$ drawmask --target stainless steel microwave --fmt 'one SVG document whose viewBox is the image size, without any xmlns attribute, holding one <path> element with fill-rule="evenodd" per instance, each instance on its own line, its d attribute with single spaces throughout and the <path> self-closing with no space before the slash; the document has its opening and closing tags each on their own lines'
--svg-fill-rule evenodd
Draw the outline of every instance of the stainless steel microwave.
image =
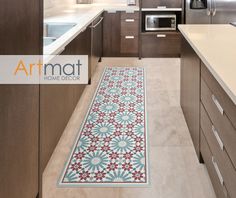
<svg viewBox="0 0 236 198">
<path fill-rule="evenodd" d="M 166 14 L 162 14 L 160 15 L 146 15 L 145 18 L 145 31 L 152 31 L 169 30 L 176 30 L 176 15 L 172 14 L 164 15 Z"/>
</svg>

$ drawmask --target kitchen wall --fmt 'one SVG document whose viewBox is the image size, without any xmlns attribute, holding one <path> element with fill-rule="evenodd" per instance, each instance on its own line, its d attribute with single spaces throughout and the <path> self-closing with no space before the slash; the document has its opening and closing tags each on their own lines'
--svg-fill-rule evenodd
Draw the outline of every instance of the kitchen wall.
<svg viewBox="0 0 236 198">
<path fill-rule="evenodd" d="M 127 0 L 93 0 L 94 3 L 106 3 L 111 4 L 115 3 L 116 4 L 120 4 L 127 3 Z"/>
</svg>

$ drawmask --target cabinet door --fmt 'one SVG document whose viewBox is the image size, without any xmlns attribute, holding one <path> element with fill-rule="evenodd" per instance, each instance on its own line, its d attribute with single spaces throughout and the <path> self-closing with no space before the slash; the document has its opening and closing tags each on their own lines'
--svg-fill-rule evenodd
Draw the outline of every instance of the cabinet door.
<svg viewBox="0 0 236 198">
<path fill-rule="evenodd" d="M 121 31 L 120 12 L 112 13 L 105 12 L 104 15 L 103 37 L 103 56 L 107 57 L 120 56 L 120 43 L 121 37 L 120 39 Z"/>
<path fill-rule="evenodd" d="M 93 75 L 95 71 L 99 61 L 102 56 L 102 47 L 103 43 L 102 39 L 103 23 L 103 18 L 104 17 L 100 16 L 93 22 L 92 27 L 92 38 L 91 61 L 91 71 L 92 75 Z"/>
<path fill-rule="evenodd" d="M 41 172 L 45 168 L 47 163 L 61 136 L 81 96 L 86 85 L 40 85 L 40 116 L 41 142 Z M 91 31 L 88 27 L 84 32 L 80 33 L 72 42 L 67 45 L 65 49 L 62 53 L 62 55 L 89 55 L 89 61 L 90 59 L 91 47 Z M 89 62 L 89 72 L 91 72 L 90 65 L 90 61 Z"/>
<path fill-rule="evenodd" d="M 142 56 L 145 57 L 179 57 L 180 55 L 181 41 L 181 36 L 179 33 L 175 32 L 171 33 L 168 32 L 164 33 L 148 33 L 142 34 Z"/>
<path fill-rule="evenodd" d="M 200 153 L 199 149 L 200 135 L 200 59 L 185 39 L 182 39 L 181 58 L 181 106 L 188 126 L 196 152 L 200 160 Z"/>
<path fill-rule="evenodd" d="M 39 178 L 38 175 L 39 131 L 39 85 L 0 85 L 0 198 L 35 198 L 39 192 L 38 185 Z M 0 13 L 0 55 L 18 54 L 19 55 L 42 54 L 42 41 L 43 13 L 42 0 L 1 0 Z"/>
<path fill-rule="evenodd" d="M 182 0 L 142 0 L 142 7 L 145 8 L 155 8 L 160 7 L 175 8 L 182 8 Z"/>
</svg>

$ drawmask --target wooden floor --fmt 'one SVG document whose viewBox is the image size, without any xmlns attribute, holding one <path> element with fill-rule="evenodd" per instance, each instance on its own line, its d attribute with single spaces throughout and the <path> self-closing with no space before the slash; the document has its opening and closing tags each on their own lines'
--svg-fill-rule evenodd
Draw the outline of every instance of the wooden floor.
<svg viewBox="0 0 236 198">
<path fill-rule="evenodd" d="M 55 151 L 44 173 L 43 180 L 43 198 L 215 198 L 215 196 L 208 174 L 204 165 L 198 163 L 198 162 L 180 106 L 180 63 L 179 59 L 145 59 L 139 60 L 135 58 L 104 58 L 102 62 L 97 70 L 91 85 L 87 87 Z M 142 66 L 146 68 L 148 121 L 149 126 L 150 162 L 150 176 L 151 184 L 149 187 L 135 188 L 57 188 L 57 182 L 74 142 L 81 123 L 85 115 L 97 85 L 102 72 L 105 66 Z"/>
</svg>

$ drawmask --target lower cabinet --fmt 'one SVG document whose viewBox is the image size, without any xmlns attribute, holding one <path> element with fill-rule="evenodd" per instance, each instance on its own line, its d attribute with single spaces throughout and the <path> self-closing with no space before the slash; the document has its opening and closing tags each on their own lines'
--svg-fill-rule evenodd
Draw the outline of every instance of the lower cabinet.
<svg viewBox="0 0 236 198">
<path fill-rule="evenodd" d="M 181 57 L 181 105 L 185 118 L 187 124 L 191 135 L 196 152 L 199 159 L 200 159 L 199 141 L 200 125 L 200 112 L 199 114 L 200 106 L 200 60 L 197 55 L 188 43 L 184 38 L 182 38 Z"/>
<path fill-rule="evenodd" d="M 218 198 L 232 198 L 236 197 L 236 190 L 235 186 L 236 182 L 236 122 L 236 106 L 212 74 L 190 46 L 184 38 L 182 44 L 181 67 L 181 106 L 183 110 L 195 148 L 199 158 L 205 162 L 210 177 L 216 194 Z"/>
<path fill-rule="evenodd" d="M 103 39 L 103 56 L 106 57 L 122 57 L 122 56 L 126 57 L 128 56 L 133 57 L 138 56 L 139 50 L 139 12 L 130 13 L 122 12 L 118 11 L 120 12 L 112 13 L 105 12 L 104 15 Z"/>
<path fill-rule="evenodd" d="M 91 35 L 91 75 L 93 75 L 100 60 L 102 56 L 103 38 L 103 19 L 104 19 L 102 15 L 95 19 L 91 26 L 92 30 Z"/>
<path fill-rule="evenodd" d="M 40 150 L 41 165 L 40 166 L 41 172 L 43 171 L 53 152 L 68 122 L 83 92 L 85 85 L 40 85 L 40 137 L 41 141 Z M 87 28 L 86 30 L 82 32 L 73 40 L 67 45 L 61 55 L 89 55 L 89 79 L 91 79 L 91 59 L 90 55 L 91 51 L 91 28 Z"/>
<path fill-rule="evenodd" d="M 181 46 L 181 37 L 180 33 L 176 32 L 162 32 L 158 33 L 147 32 L 143 33 L 142 33 L 141 37 L 142 49 L 142 57 L 178 57 L 180 56 Z"/>
</svg>

